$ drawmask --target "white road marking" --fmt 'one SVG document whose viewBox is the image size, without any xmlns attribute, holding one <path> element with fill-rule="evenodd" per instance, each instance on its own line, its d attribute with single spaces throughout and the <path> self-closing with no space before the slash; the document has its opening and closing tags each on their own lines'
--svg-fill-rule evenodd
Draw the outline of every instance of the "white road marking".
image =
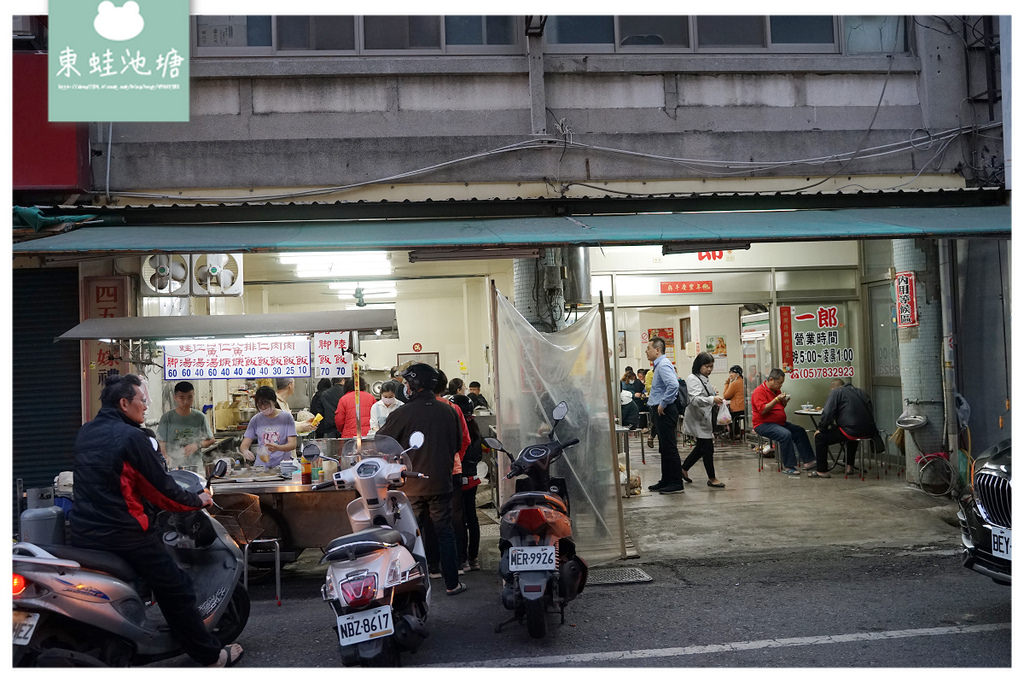
<svg viewBox="0 0 1024 683">
<path fill-rule="evenodd" d="M 685 656 L 692 655 L 814 645 L 825 645 L 854 642 L 951 635 L 1009 630 L 1012 623 L 983 624 L 840 634 L 725 643 L 684 647 L 585 653 L 535 657 L 526 657 L 465 662 L 455 662 L 427 665 L 433 667 L 541 667 L 568 664 L 576 664 Z"/>
</svg>

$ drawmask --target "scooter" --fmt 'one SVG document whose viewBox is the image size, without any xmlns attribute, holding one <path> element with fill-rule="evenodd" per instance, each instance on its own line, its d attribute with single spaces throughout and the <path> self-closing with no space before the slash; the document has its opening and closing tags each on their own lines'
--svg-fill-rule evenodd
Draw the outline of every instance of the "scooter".
<svg viewBox="0 0 1024 683">
<path fill-rule="evenodd" d="M 64 545 L 39 545 L 20 541 L 13 545 L 13 666 L 135 666 L 170 658 L 183 652 L 151 596 L 149 587 L 120 556 L 107 552 Z M 225 528 L 204 509 L 186 512 L 160 511 L 155 523 L 168 550 L 192 579 L 205 624 L 223 644 L 233 642 L 246 626 L 250 611 L 250 599 L 240 580 L 243 571 L 242 552 Z M 183 469 L 169 472 L 180 486 L 197 494 L 210 485 L 197 474 Z M 210 477 L 223 477 L 227 462 L 219 461 Z"/>
<path fill-rule="evenodd" d="M 562 625 L 565 623 L 565 606 L 585 588 L 588 571 L 586 563 L 577 555 L 572 533 L 568 495 L 564 479 L 549 477 L 549 465 L 564 454 L 565 449 L 579 443 L 577 438 L 562 444 L 554 435 L 557 425 L 569 411 L 563 400 L 552 411 L 553 424 L 546 443 L 526 446 L 514 460 L 506 479 L 527 475 L 516 481 L 516 492 L 500 508 L 499 573 L 503 581 L 501 597 L 504 608 L 514 611 L 514 616 L 495 627 L 497 633 L 508 623 L 525 620 L 530 637 L 543 638 L 547 631 L 546 616 L 549 606 L 558 605 Z M 511 455 L 497 439 L 489 438 L 484 439 L 490 449 Z"/>
<path fill-rule="evenodd" d="M 342 662 L 345 666 L 399 666 L 401 652 L 415 652 L 428 634 L 425 626 L 430 600 L 430 584 L 423 542 L 411 504 L 406 496 L 393 488 L 401 487 L 408 477 L 429 478 L 413 471 L 407 453 L 423 445 L 423 433 L 416 432 L 411 435 L 409 448 L 405 450 L 393 439 L 383 435 L 347 442 L 342 454 L 353 466 L 334 473 L 333 481 L 315 485 L 316 490 L 332 487 L 339 489 L 355 489 L 360 496 L 348 504 L 347 513 L 353 533 L 335 539 L 329 543 L 320 562 L 328 565 L 320 595 L 333 609 Z"/>
</svg>

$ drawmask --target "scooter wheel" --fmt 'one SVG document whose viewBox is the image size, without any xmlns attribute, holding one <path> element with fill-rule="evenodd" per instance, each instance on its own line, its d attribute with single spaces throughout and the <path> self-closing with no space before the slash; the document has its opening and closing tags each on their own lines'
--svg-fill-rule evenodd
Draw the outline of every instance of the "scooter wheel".
<svg viewBox="0 0 1024 683">
<path fill-rule="evenodd" d="M 546 634 L 546 620 L 545 607 L 542 600 L 531 600 L 526 602 L 525 607 L 525 612 L 528 634 L 534 638 L 543 638 Z"/>
</svg>

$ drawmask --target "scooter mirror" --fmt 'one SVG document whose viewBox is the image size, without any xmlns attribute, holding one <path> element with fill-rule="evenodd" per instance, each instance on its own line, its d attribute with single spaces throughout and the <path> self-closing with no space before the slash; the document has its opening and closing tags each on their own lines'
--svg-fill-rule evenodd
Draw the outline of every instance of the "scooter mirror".
<svg viewBox="0 0 1024 683">
<path fill-rule="evenodd" d="M 207 479 L 206 484 L 204 488 L 208 488 L 212 479 L 223 477 L 227 472 L 228 465 L 226 460 L 221 459 L 216 462 L 212 471 Z"/>
<path fill-rule="evenodd" d="M 489 437 L 484 438 L 484 443 L 492 450 L 506 452 L 501 442 L 495 438 Z"/>
<path fill-rule="evenodd" d="M 568 412 L 568 407 L 566 401 L 562 401 L 556 405 L 552 412 L 552 418 L 557 421 L 564 419 Z"/>
<path fill-rule="evenodd" d="M 308 443 L 303 446 L 301 453 L 301 456 L 307 460 L 313 461 L 311 460 L 321 457 L 322 454 L 320 449 L 315 443 Z"/>
<path fill-rule="evenodd" d="M 424 440 L 424 435 L 421 431 L 416 431 L 411 434 L 409 440 L 409 449 L 416 449 L 422 447 Z"/>
</svg>

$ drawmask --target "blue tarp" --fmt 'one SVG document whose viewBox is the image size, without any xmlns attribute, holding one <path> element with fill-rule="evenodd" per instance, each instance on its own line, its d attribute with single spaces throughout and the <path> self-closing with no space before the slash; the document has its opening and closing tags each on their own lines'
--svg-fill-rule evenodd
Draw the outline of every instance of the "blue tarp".
<svg viewBox="0 0 1024 683">
<path fill-rule="evenodd" d="M 950 237 L 991 236 L 1009 238 L 1011 231 L 1010 206 L 943 208 L 901 208 L 680 213 L 488 219 L 315 221 L 226 224 L 135 226 L 95 226 L 12 245 L 13 254 L 100 253 L 205 253 L 350 249 L 411 249 L 421 247 L 477 247 L 536 246 L 560 244 L 602 246 L 695 241 L 703 243 L 720 240 L 760 242 L 785 240 L 802 241 L 869 238 Z"/>
</svg>

